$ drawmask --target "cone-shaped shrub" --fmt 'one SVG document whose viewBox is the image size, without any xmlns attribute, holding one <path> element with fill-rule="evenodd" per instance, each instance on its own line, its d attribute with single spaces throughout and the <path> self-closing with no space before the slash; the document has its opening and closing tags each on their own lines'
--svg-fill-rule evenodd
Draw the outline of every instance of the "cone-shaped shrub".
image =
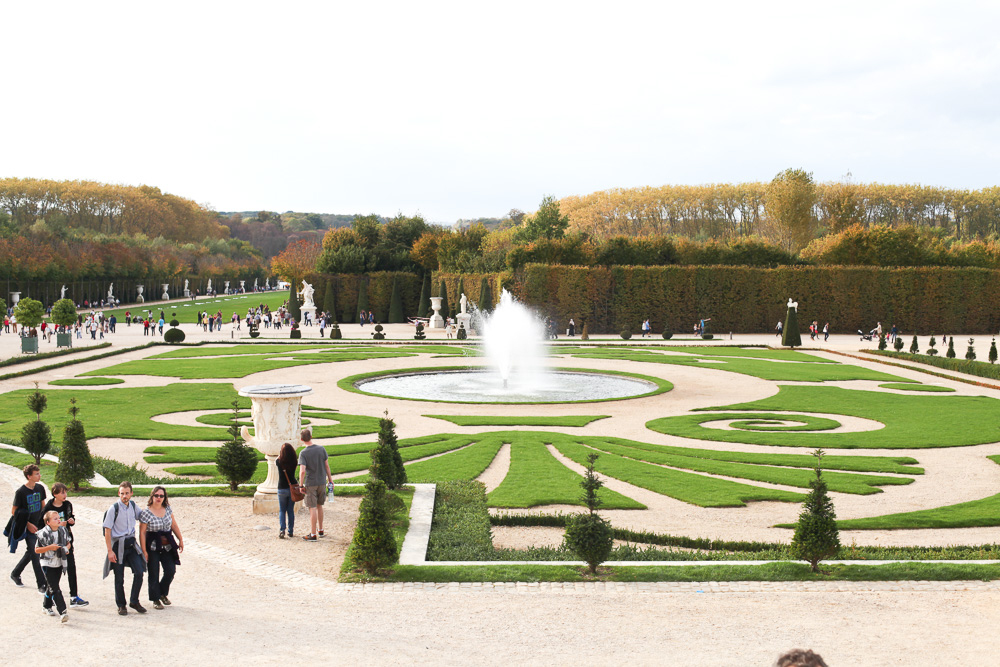
<svg viewBox="0 0 1000 667">
<path fill-rule="evenodd" d="M 397 546 L 392 531 L 391 518 L 386 500 L 387 490 L 386 484 L 380 479 L 371 477 L 366 484 L 364 497 L 361 502 L 350 554 L 354 563 L 368 574 L 374 576 L 378 570 L 391 566 L 396 560 L 398 553 Z"/>
<path fill-rule="evenodd" d="M 995 337 L 992 340 L 988 358 L 990 363 L 993 364 L 997 361 L 998 356 Z"/>
<path fill-rule="evenodd" d="M 87 441 L 83 424 L 77 419 L 79 409 L 76 405 L 76 398 L 70 398 L 71 406 L 69 410 L 72 418 L 65 426 L 58 464 L 55 476 L 56 481 L 72 486 L 74 491 L 78 491 L 81 482 L 91 479 L 94 475 L 93 462 Z"/>
<path fill-rule="evenodd" d="M 782 333 L 782 345 L 788 347 L 796 347 L 801 346 L 801 336 L 797 320 L 797 309 L 793 307 L 788 307 L 787 309 L 784 327 Z"/>
<path fill-rule="evenodd" d="M 970 338 L 968 341 L 968 347 L 965 356 L 967 360 L 971 361 L 976 359 L 976 354 L 974 348 L 974 339 Z"/>
<path fill-rule="evenodd" d="M 302 319 L 301 308 L 295 288 L 295 281 L 292 281 L 292 283 L 288 300 L 288 309 L 290 317 L 294 319 L 296 323 L 301 324 Z"/>
<path fill-rule="evenodd" d="M 898 335 L 895 339 L 893 344 L 894 348 L 897 353 L 902 351 L 904 344 L 902 340 Z"/>
<path fill-rule="evenodd" d="M 334 322 L 331 327 L 329 337 L 334 340 L 338 340 L 342 339 L 342 333 L 340 329 L 338 323 Z"/>
<path fill-rule="evenodd" d="M 427 317 L 431 314 L 430 294 L 431 288 L 431 277 L 429 271 L 424 274 L 420 296 L 418 303 L 417 316 L 422 318 Z"/>
<path fill-rule="evenodd" d="M 388 323 L 403 323 L 405 320 L 399 288 L 398 282 L 395 277 L 393 280 L 388 317 Z"/>
<path fill-rule="evenodd" d="M 821 466 L 822 450 L 816 450 L 814 454 L 818 461 L 815 469 L 816 477 L 810 481 L 811 490 L 805 501 L 797 523 L 792 541 L 792 551 L 797 557 L 810 563 L 813 572 L 817 572 L 820 561 L 836 554 L 840 546 L 839 535 L 833 503 L 827 492 L 827 487 L 821 475 Z"/>
<path fill-rule="evenodd" d="M 330 315 L 330 323 L 337 323 L 337 317 L 335 283 L 333 279 L 328 279 L 326 283 L 323 306 L 323 310 Z"/>
<path fill-rule="evenodd" d="M 954 349 L 954 339 L 952 335 L 949 340 L 949 344 L 948 349 L 946 353 L 946 358 L 956 358 L 956 353 Z"/>
<path fill-rule="evenodd" d="M 585 322 L 583 325 L 581 336 L 581 340 L 589 340 L 589 332 L 587 323 Z"/>
<path fill-rule="evenodd" d="M 912 354 L 919 354 L 918 340 L 915 334 L 912 339 L 909 351 Z"/>
<path fill-rule="evenodd" d="M 886 335 L 883 333 L 879 334 L 878 341 L 878 349 L 883 350 L 887 349 Z"/>
<path fill-rule="evenodd" d="M 234 400 L 232 404 L 231 423 L 228 429 L 231 438 L 217 450 L 215 460 L 219 473 L 228 480 L 231 491 L 237 491 L 240 484 L 248 482 L 256 471 L 258 463 L 258 455 L 255 449 L 245 444 L 241 435 L 238 421 L 239 411 L 238 401 Z"/>
<path fill-rule="evenodd" d="M 38 390 L 38 383 L 36 382 L 34 392 L 27 397 L 27 403 L 30 410 L 36 414 L 36 419 L 27 423 L 23 426 L 21 443 L 23 448 L 34 457 L 36 465 L 40 465 L 42 456 L 49 452 L 51 445 L 51 433 L 48 424 L 41 420 L 40 416 L 47 406 L 47 397 Z"/>
<path fill-rule="evenodd" d="M 419 340 L 424 340 L 426 337 L 425 330 L 423 322 L 418 321 L 416 325 L 415 330 L 414 339 Z"/>
<path fill-rule="evenodd" d="M 356 312 L 367 311 L 369 310 L 368 288 L 368 283 L 364 276 L 361 276 L 359 283 L 358 302 Z"/>
<path fill-rule="evenodd" d="M 441 280 L 439 288 L 439 295 L 441 298 L 441 306 L 439 311 L 442 317 L 446 319 L 452 316 L 448 300 L 448 294 L 445 281 Z"/>
<path fill-rule="evenodd" d="M 477 308 L 481 313 L 486 314 L 492 312 L 494 303 L 490 283 L 488 278 L 484 276 L 481 281 L 479 300 L 477 304 Z"/>
<path fill-rule="evenodd" d="M 372 451 L 372 463 L 368 473 L 385 482 L 388 489 L 397 489 L 407 482 L 407 474 L 399 451 L 394 421 L 388 417 L 388 413 L 386 410 L 385 417 L 380 419 L 380 427 L 376 449 Z"/>
<path fill-rule="evenodd" d="M 596 574 L 598 566 L 610 557 L 613 547 L 613 530 L 608 521 L 597 514 L 597 508 L 602 504 L 597 492 L 604 484 L 597 476 L 594 469 L 595 463 L 599 456 L 591 453 L 588 457 L 588 463 L 581 486 L 584 490 L 582 499 L 589 512 L 568 518 L 564 538 L 565 546 L 587 563 L 592 574 Z"/>
</svg>

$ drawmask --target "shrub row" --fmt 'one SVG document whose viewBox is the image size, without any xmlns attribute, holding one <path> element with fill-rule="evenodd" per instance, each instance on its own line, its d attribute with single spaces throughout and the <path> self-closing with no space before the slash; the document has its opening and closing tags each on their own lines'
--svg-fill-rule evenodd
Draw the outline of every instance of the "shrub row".
<svg viewBox="0 0 1000 667">
<path fill-rule="evenodd" d="M 493 551 L 490 520 L 486 498 L 485 487 L 481 482 L 466 480 L 457 480 L 439 483 L 436 490 L 434 512 L 427 552 L 427 560 L 491 560 Z"/>
<path fill-rule="evenodd" d="M 81 352 L 82 351 L 106 348 L 112 345 L 109 341 L 92 346 L 81 348 L 60 349 L 48 352 L 42 352 L 28 356 L 23 356 L 13 357 L 0 361 L 0 367 L 4 367 L 50 358 L 58 357 Z"/>
<path fill-rule="evenodd" d="M 986 362 L 969 360 L 957 358 L 952 359 L 942 356 L 934 356 L 923 354 L 914 354 L 882 350 L 873 350 L 872 353 L 882 356 L 900 359 L 930 365 L 947 370 L 996 380 L 1000 380 L 1000 366 Z"/>
</svg>

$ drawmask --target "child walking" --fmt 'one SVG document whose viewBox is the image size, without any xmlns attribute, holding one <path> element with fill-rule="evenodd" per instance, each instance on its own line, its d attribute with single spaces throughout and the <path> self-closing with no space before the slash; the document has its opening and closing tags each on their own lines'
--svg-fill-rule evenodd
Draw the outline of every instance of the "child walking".
<svg viewBox="0 0 1000 667">
<path fill-rule="evenodd" d="M 46 526 L 36 534 L 37 541 L 34 551 L 39 554 L 47 584 L 47 592 L 43 604 L 43 608 L 48 615 L 55 616 L 57 612 L 52 609 L 54 603 L 62 624 L 66 623 L 68 619 L 67 607 L 59 586 L 60 578 L 66 566 L 66 559 L 72 548 L 66 529 L 60 526 L 59 512 L 49 511 L 44 516 Z"/>
<path fill-rule="evenodd" d="M 56 511 L 59 515 L 60 521 L 59 525 L 65 529 L 72 544 L 73 540 L 72 526 L 75 525 L 75 517 L 72 504 L 67 498 L 68 492 L 67 486 L 62 483 L 55 483 L 52 487 L 53 498 L 48 501 L 42 512 Z M 74 608 L 86 606 L 90 603 L 78 596 L 77 576 L 75 560 L 75 552 L 71 551 L 66 558 L 67 563 L 66 570 L 68 581 L 70 601 L 69 606 Z"/>
</svg>

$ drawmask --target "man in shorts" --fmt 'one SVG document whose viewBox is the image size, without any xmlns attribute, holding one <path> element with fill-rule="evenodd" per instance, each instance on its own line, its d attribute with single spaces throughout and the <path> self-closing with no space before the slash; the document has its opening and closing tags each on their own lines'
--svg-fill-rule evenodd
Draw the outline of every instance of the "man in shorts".
<svg viewBox="0 0 1000 667">
<path fill-rule="evenodd" d="M 311 533 L 302 537 L 306 541 L 317 541 L 318 537 L 324 537 L 323 524 L 323 507 L 327 498 L 327 482 L 332 485 L 333 481 L 329 466 L 327 451 L 323 447 L 313 444 L 310 430 L 304 429 L 301 433 L 301 441 L 305 446 L 299 454 L 300 474 L 299 483 L 305 487 L 305 494 L 304 501 L 310 512 Z"/>
</svg>

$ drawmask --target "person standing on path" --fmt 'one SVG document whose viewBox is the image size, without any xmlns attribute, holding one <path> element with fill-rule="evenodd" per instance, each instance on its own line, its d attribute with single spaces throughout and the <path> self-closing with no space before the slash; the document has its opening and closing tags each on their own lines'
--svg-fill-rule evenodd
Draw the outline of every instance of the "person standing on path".
<svg viewBox="0 0 1000 667">
<path fill-rule="evenodd" d="M 115 597 L 119 615 L 127 615 L 126 601 L 124 591 L 124 571 L 127 565 L 132 571 L 133 579 L 128 606 L 141 614 L 147 613 L 139 601 L 145 569 L 145 562 L 136 539 L 136 524 L 141 513 L 135 502 L 131 500 L 132 494 L 131 482 L 124 481 L 119 484 L 118 495 L 119 499 L 105 513 L 103 524 L 107 553 L 107 557 L 105 561 L 103 577 L 107 577 L 110 571 L 114 570 Z"/>
<path fill-rule="evenodd" d="M 303 429 L 301 433 L 301 441 L 305 446 L 299 454 L 300 476 L 300 484 L 306 487 L 304 501 L 310 512 L 311 533 L 302 537 L 306 541 L 315 541 L 320 537 L 324 537 L 323 524 L 323 507 L 327 498 L 327 490 L 326 483 L 333 484 L 328 461 L 328 454 L 325 448 L 315 445 L 312 441 L 311 431 Z"/>
<path fill-rule="evenodd" d="M 294 503 L 291 499 L 291 491 L 290 487 L 296 475 L 297 459 L 294 449 L 291 444 L 286 442 L 282 446 L 279 451 L 279 455 L 275 461 L 278 472 L 279 528 L 279 539 L 285 539 L 287 524 L 287 534 L 289 538 L 294 537 L 294 524 L 295 520 Z"/>
<path fill-rule="evenodd" d="M 829 337 L 829 324 L 830 323 L 826 322 L 823 328 L 824 342 L 827 342 Z"/>
<path fill-rule="evenodd" d="M 651 329 L 650 321 L 647 317 L 642 324 L 642 337 L 646 337 L 650 333 Z"/>
<path fill-rule="evenodd" d="M 26 483 L 15 492 L 10 521 L 4 534 L 8 536 L 11 554 L 15 552 L 17 541 L 25 540 L 26 552 L 11 573 L 10 578 L 16 586 L 22 587 L 21 574 L 30 561 L 35 576 L 36 586 L 40 594 L 45 594 L 47 586 L 38 555 L 35 551 L 36 541 L 36 534 L 43 526 L 43 508 L 47 493 L 40 481 L 40 469 L 38 465 L 30 464 L 22 468 Z"/>
<path fill-rule="evenodd" d="M 67 499 L 68 489 L 65 484 L 58 482 L 52 486 L 52 499 L 48 501 L 43 509 L 43 514 L 47 515 L 48 511 L 55 511 L 59 516 L 59 526 L 65 529 L 70 544 L 73 540 L 72 527 L 75 523 L 75 516 L 73 510 L 72 503 Z M 70 551 L 65 557 L 65 570 L 68 580 L 70 600 L 70 607 L 76 607 L 86 606 L 90 603 L 79 597 L 77 575 L 74 551 Z"/>
<path fill-rule="evenodd" d="M 154 486 L 145 509 L 140 514 L 140 542 L 148 568 L 148 596 L 154 608 L 160 610 L 172 603 L 168 598 L 169 589 L 176 572 L 176 568 L 180 563 L 179 554 L 183 552 L 184 546 L 183 539 L 176 519 L 170 506 L 165 486 Z M 160 575 L 161 565 L 163 572 L 162 579 Z"/>
<path fill-rule="evenodd" d="M 568 325 L 568 333 L 567 335 L 572 338 L 575 334 L 575 323 L 573 318 L 570 318 Z"/>
<path fill-rule="evenodd" d="M 782 334 L 783 330 L 783 322 L 779 319 L 775 328 L 776 332 L 776 336 L 780 338 Z"/>
<path fill-rule="evenodd" d="M 61 576 L 66 568 L 68 555 L 71 553 L 72 545 L 66 528 L 60 526 L 61 521 L 58 512 L 51 510 L 44 514 L 46 526 L 38 532 L 35 552 L 39 555 L 47 583 L 47 590 L 43 608 L 48 615 L 56 615 L 52 608 L 54 604 L 63 624 L 68 621 L 67 606 L 59 585 Z"/>
</svg>

